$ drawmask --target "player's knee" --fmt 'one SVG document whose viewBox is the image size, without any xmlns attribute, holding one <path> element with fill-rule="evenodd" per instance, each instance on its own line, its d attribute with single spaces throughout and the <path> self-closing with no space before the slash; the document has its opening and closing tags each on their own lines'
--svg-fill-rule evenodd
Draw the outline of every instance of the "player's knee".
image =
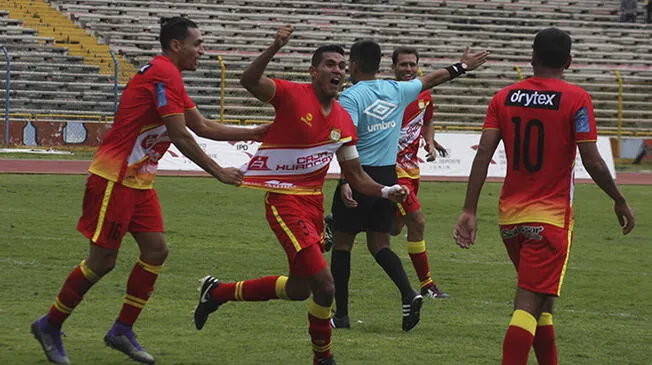
<svg viewBox="0 0 652 365">
<path fill-rule="evenodd" d="M 348 240 L 339 240 L 336 234 L 334 242 L 334 249 L 338 251 L 345 251 L 349 252 L 352 250 L 353 242 L 349 242 Z"/>
<path fill-rule="evenodd" d="M 156 245 L 151 245 L 145 250 L 141 251 L 141 258 L 146 262 L 153 265 L 162 265 L 168 257 L 169 251 L 169 246 L 164 242 Z"/>
<path fill-rule="evenodd" d="M 315 302 L 325 305 L 332 302 L 335 292 L 335 287 L 333 282 L 332 282 L 319 283 L 321 284 L 313 288 L 313 298 Z"/>
<path fill-rule="evenodd" d="M 91 250 L 89 257 L 86 260 L 86 264 L 91 271 L 100 277 L 104 276 L 114 269 L 117 261 L 117 250 L 109 250 L 101 248 L 94 246 Z"/>
<path fill-rule="evenodd" d="M 392 231 L 390 232 L 391 236 L 397 236 L 401 233 L 403 228 L 403 224 L 396 224 L 392 227 Z"/>
<path fill-rule="evenodd" d="M 167 259 L 169 252 L 169 246 L 165 243 L 164 243 L 154 251 L 154 254 L 159 262 L 162 263 Z"/>
<path fill-rule="evenodd" d="M 289 299 L 295 301 L 302 301 L 307 300 L 310 296 L 310 291 L 309 287 L 305 286 L 307 287 L 300 287 L 302 288 L 296 287 L 291 289 L 293 290 L 288 290 L 286 287 L 286 292 L 288 296 Z"/>
<path fill-rule="evenodd" d="M 414 234 L 423 235 L 425 230 L 425 216 L 420 211 L 416 211 L 411 217 L 408 224 L 408 229 Z"/>
<path fill-rule="evenodd" d="M 318 290 L 320 295 L 325 298 L 333 298 L 335 293 L 335 286 L 333 281 L 331 280 L 332 281 L 328 281 L 321 283 L 320 287 Z"/>
<path fill-rule="evenodd" d="M 375 256 L 377 253 L 386 248 L 389 248 L 389 244 L 385 242 L 377 243 L 379 242 L 368 242 L 367 247 L 372 256 Z"/>
</svg>

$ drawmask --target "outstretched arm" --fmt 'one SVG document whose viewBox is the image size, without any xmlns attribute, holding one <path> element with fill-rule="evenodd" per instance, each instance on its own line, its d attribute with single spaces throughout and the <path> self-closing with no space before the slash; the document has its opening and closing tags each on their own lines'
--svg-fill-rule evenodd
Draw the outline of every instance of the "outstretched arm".
<svg viewBox="0 0 652 365">
<path fill-rule="evenodd" d="M 197 143 L 191 134 L 187 131 L 184 115 L 178 114 L 174 114 L 163 118 L 170 139 L 183 155 L 187 157 L 207 172 L 223 183 L 238 185 L 242 184 L 242 174 L 238 169 L 232 168 L 223 168 L 207 155 Z"/>
<path fill-rule="evenodd" d="M 584 167 L 595 182 L 614 202 L 614 210 L 624 235 L 628 234 L 634 228 L 635 222 L 634 215 L 623 196 L 616 185 L 608 169 L 606 164 L 600 155 L 595 142 L 579 142 L 578 146 Z"/>
<path fill-rule="evenodd" d="M 482 51 L 469 54 L 469 49 L 467 46 L 460 60 L 460 62 L 443 69 L 436 70 L 420 78 L 422 82 L 422 90 L 427 90 L 444 82 L 452 79 L 468 71 L 474 70 L 486 62 L 489 53 L 486 51 Z"/>
<path fill-rule="evenodd" d="M 223 124 L 216 121 L 206 119 L 196 107 L 191 109 L 185 110 L 184 114 L 187 126 L 200 137 L 221 141 L 238 141 L 245 140 L 262 141 L 272 123 L 252 128 L 235 126 Z"/>
<path fill-rule="evenodd" d="M 264 102 L 269 102 L 275 94 L 275 85 L 273 81 L 262 74 L 273 57 L 289 40 L 294 29 L 293 25 L 286 25 L 278 29 L 273 43 L 254 60 L 241 76 L 240 81 L 241 85 L 254 95 L 258 99 Z"/>
</svg>

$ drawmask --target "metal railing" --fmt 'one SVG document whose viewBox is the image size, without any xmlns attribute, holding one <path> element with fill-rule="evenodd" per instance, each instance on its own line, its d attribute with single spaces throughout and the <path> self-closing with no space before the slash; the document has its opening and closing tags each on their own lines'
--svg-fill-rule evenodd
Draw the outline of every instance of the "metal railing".
<svg viewBox="0 0 652 365">
<path fill-rule="evenodd" d="M 112 58 L 114 66 L 114 106 L 113 108 L 114 118 L 117 113 L 119 99 L 118 96 L 118 90 L 119 70 L 119 66 L 117 58 L 113 50 L 110 50 L 109 52 Z"/>
<path fill-rule="evenodd" d="M 120 65 L 114 51 L 110 52 L 114 66 L 113 91 L 113 113 L 91 113 L 93 112 L 74 114 L 48 113 L 12 113 L 11 98 L 11 56 L 6 47 L 0 46 L 0 50 L 4 55 L 6 63 L 5 82 L 4 145 L 10 144 L 10 125 L 11 121 L 22 122 L 87 123 L 104 123 L 109 124 L 113 122 L 119 105 L 119 87 Z M 220 122 L 247 125 L 253 124 L 270 123 L 267 118 L 253 119 L 249 116 L 243 115 L 241 119 L 234 115 L 227 115 L 224 110 L 229 107 L 226 95 L 227 66 L 221 56 L 218 56 L 220 71 L 219 92 L 219 113 L 215 119 Z M 624 129 L 623 124 L 623 93 L 624 81 L 619 70 L 612 70 L 615 76 L 618 89 L 617 126 L 601 126 L 600 131 L 601 135 L 617 136 L 619 145 L 623 136 L 652 136 L 652 130 Z M 481 124 L 445 123 L 438 123 L 437 130 L 452 131 L 481 131 Z M 520 66 L 516 65 L 513 69 L 513 79 L 521 80 L 525 77 Z M 298 76 L 298 73 L 289 71 L 283 74 Z M 620 156 L 619 148 L 615 152 L 615 156 Z M 421 68 L 418 74 L 422 74 Z"/>
<path fill-rule="evenodd" d="M 6 47 L 2 46 L 0 49 L 4 55 L 6 62 L 5 85 L 5 124 L 4 143 L 5 145 L 9 144 L 9 131 L 10 133 L 9 124 L 9 116 L 11 108 L 10 104 L 11 98 L 10 99 L 11 81 L 11 60 Z"/>
<path fill-rule="evenodd" d="M 620 158 L 621 156 L 620 150 L 622 133 L 622 125 L 623 103 L 623 80 L 619 70 L 613 70 L 613 71 L 618 83 L 618 99 L 617 122 L 617 137 L 618 141 L 617 145 L 616 157 Z"/>
</svg>

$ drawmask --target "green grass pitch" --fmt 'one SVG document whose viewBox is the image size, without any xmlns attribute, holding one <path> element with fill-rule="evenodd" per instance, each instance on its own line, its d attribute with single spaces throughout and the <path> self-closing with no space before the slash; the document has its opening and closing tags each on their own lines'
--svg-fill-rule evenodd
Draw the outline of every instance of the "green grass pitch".
<svg viewBox="0 0 652 365">
<path fill-rule="evenodd" d="M 260 303 L 229 303 L 212 315 L 203 331 L 195 331 L 191 315 L 197 299 L 198 279 L 209 273 L 223 280 L 239 280 L 286 272 L 286 258 L 265 221 L 262 192 L 224 186 L 209 178 L 161 178 L 157 181 L 171 248 L 169 259 L 156 286 L 156 291 L 134 328 L 143 346 L 157 358 L 157 364 L 237 364 L 310 364 L 311 352 L 307 330 L 306 303 L 275 301 Z M 499 364 L 503 335 L 510 318 L 516 276 L 498 236 L 495 213 L 500 184 L 486 184 L 480 204 L 478 242 L 470 251 L 457 248 L 450 236 L 463 202 L 465 183 L 423 183 L 420 195 L 427 219 L 426 237 L 433 276 L 452 299 L 425 302 L 421 322 L 411 333 L 402 333 L 399 293 L 367 251 L 361 235 L 352 255 L 350 311 L 353 329 L 334 331 L 334 350 L 339 364 Z M 621 186 L 637 215 L 638 225 L 629 237 L 621 236 L 610 201 L 595 185 L 578 185 L 575 193 L 576 233 L 567 274 L 555 314 L 560 363 L 577 365 L 614 364 L 650 364 L 652 337 L 652 229 L 649 222 L 652 215 L 652 188 L 645 186 Z M 47 364 L 44 355 L 29 331 L 30 323 L 48 309 L 67 273 L 85 257 L 89 244 L 74 228 L 80 212 L 85 177 L 81 176 L 19 175 L 0 175 L 0 364 Z M 138 254 L 134 240 L 125 238 L 116 269 L 95 286 L 64 326 L 66 350 L 73 364 L 130 364 L 125 356 L 104 346 L 102 338 L 117 315 L 123 299 L 126 280 Z M 418 285 L 402 237 L 393 238 L 393 248 L 400 255 L 414 286 Z M 329 208 L 334 182 L 328 182 L 326 201 Z M 530 364 L 537 363 L 532 354 Z"/>
</svg>

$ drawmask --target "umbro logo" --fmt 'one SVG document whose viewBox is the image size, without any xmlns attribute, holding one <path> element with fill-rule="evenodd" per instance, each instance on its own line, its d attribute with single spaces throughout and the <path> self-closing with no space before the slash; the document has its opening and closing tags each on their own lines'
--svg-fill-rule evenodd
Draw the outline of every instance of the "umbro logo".
<svg viewBox="0 0 652 365">
<path fill-rule="evenodd" d="M 560 92 L 550 91 L 521 90 L 511 90 L 507 96 L 505 103 L 506 106 L 517 106 L 529 108 L 534 108 L 554 110 L 559 110 L 560 100 L 562 95 Z"/>
<path fill-rule="evenodd" d="M 392 103 L 378 99 L 364 110 L 364 113 L 368 115 L 377 119 L 384 120 L 396 110 L 398 106 Z"/>
</svg>

